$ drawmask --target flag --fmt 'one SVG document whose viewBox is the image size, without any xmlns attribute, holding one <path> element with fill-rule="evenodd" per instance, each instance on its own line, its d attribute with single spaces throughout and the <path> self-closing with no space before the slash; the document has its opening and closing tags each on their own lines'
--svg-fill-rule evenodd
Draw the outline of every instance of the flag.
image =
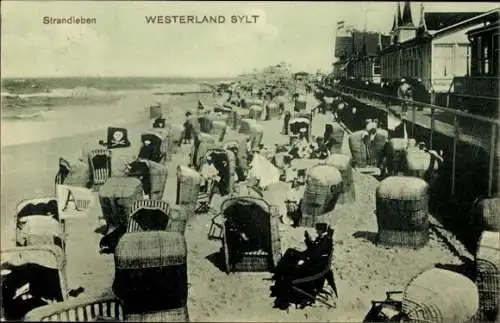
<svg viewBox="0 0 500 323">
<path fill-rule="evenodd" d="M 387 116 L 387 126 L 388 130 L 394 131 L 402 122 L 403 121 L 392 113 L 390 111 Z"/>
<path fill-rule="evenodd" d="M 127 129 L 123 128 L 108 127 L 107 134 L 107 142 L 106 144 L 108 149 L 112 149 L 123 148 L 129 147 L 131 145 L 130 142 L 128 138 L 128 134 Z"/>
<path fill-rule="evenodd" d="M 56 193 L 59 216 L 60 219 L 73 218 L 79 218 L 87 216 L 89 211 L 93 204 L 93 201 L 95 201 L 95 196 L 93 192 L 87 188 L 74 186 L 62 185 L 57 184 L 56 187 Z"/>
<path fill-rule="evenodd" d="M 345 21 L 343 20 L 341 21 L 337 21 L 337 30 L 344 29 L 345 23 Z"/>
</svg>

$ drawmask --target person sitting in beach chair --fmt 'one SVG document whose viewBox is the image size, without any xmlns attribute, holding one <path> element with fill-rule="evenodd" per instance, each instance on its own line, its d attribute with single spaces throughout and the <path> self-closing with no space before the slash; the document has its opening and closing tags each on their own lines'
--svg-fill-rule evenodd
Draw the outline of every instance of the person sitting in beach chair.
<svg viewBox="0 0 500 323">
<path fill-rule="evenodd" d="M 311 145 L 312 150 L 311 157 L 312 158 L 322 159 L 326 159 L 330 154 L 329 150 L 323 138 L 324 137 L 317 137 L 316 139 Z"/>
<path fill-rule="evenodd" d="M 300 251 L 290 248 L 287 250 L 274 270 L 272 279 L 276 282 L 272 288 L 271 286 L 272 296 L 276 296 L 275 307 L 282 309 L 287 309 L 290 303 L 299 304 L 302 308 L 314 301 L 314 297 L 322 290 L 325 278 L 331 286 L 334 292 L 337 294 L 336 287 L 333 278 L 333 274 L 329 268 L 333 250 L 333 231 L 327 223 L 316 223 L 317 238 L 313 240 L 306 230 L 304 234 L 306 247 L 308 248 L 304 251 Z M 300 285 L 294 282 L 307 277 L 311 277 L 309 281 L 300 282 Z M 325 275 L 316 275 L 319 273 L 324 271 Z M 312 277 L 315 275 L 319 276 L 316 278 Z"/>
</svg>

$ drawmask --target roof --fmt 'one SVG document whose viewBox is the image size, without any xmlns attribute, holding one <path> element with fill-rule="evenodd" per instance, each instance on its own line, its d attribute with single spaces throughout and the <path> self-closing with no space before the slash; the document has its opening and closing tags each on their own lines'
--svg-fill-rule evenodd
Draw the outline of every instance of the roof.
<svg viewBox="0 0 500 323">
<path fill-rule="evenodd" d="M 428 13 L 424 13 L 424 17 L 427 30 L 436 31 L 456 24 L 479 15 L 483 14 L 483 12 L 430 12 Z"/>
<path fill-rule="evenodd" d="M 378 54 L 379 50 L 379 33 L 371 32 L 367 32 L 353 31 L 353 49 L 354 53 L 363 54 L 363 46 L 366 40 L 366 55 L 370 56 L 374 56 Z"/>
<path fill-rule="evenodd" d="M 500 23 L 498 22 L 490 24 L 489 24 L 485 26 L 482 26 L 478 28 L 471 30 L 469 30 L 466 34 L 469 36 L 474 36 L 478 34 L 492 30 L 498 30 Z"/>
<path fill-rule="evenodd" d="M 350 56 L 352 52 L 352 37 L 350 36 L 338 36 L 336 37 L 335 46 L 335 57 L 337 57 Z"/>
</svg>

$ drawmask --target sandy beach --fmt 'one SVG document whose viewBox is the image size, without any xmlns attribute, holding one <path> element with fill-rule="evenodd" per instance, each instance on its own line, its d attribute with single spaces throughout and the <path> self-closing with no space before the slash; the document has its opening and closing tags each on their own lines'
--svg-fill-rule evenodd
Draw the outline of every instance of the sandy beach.
<svg viewBox="0 0 500 323">
<path fill-rule="evenodd" d="M 212 218 L 207 215 L 198 215 L 191 219 L 186 229 L 186 239 L 188 244 L 189 316 L 192 321 L 263 321 L 360 322 L 369 309 L 372 301 L 385 299 L 385 292 L 391 290 L 403 290 L 409 279 L 437 263 L 459 263 L 459 261 L 433 233 L 428 245 L 419 250 L 411 250 L 376 246 L 372 241 L 377 231 L 375 212 L 375 190 L 378 183 L 373 177 L 355 172 L 354 176 L 357 201 L 349 205 L 338 205 L 330 216 L 332 226 L 335 230 L 333 268 L 339 295 L 336 308 L 330 309 L 320 304 L 301 310 L 292 308 L 287 312 L 272 308 L 273 300 L 270 296 L 270 273 L 239 273 L 227 275 L 217 267 L 216 255 L 220 247 L 220 242 L 207 240 L 207 234 Z M 97 145 L 97 139 L 105 139 L 105 129 L 100 129 L 90 132 L 46 141 L 3 147 L 2 156 L 1 226 L 2 230 L 2 248 L 13 245 L 15 205 L 22 199 L 53 195 L 55 175 L 58 169 L 58 157 L 78 157 L 84 145 Z M 84 287 L 85 291 L 78 297 L 99 296 L 110 292 L 114 274 L 113 256 L 98 254 L 99 234 L 94 232 L 99 225 L 98 220 L 100 210 L 97 206 L 86 219 L 69 220 L 67 224 L 67 274 L 70 288 Z M 113 172 L 122 169 L 126 161 L 131 161 L 139 149 L 140 132 L 148 128 L 151 123 L 145 118 L 125 123 L 132 144 L 130 148 L 113 150 Z M 185 144 L 169 164 L 169 174 L 167 182 L 167 201 L 175 202 L 175 170 L 178 165 L 187 165 L 187 155 L 191 147 Z M 281 225 L 280 229 L 283 253 L 289 247 L 304 249 L 303 238 L 304 229 Z M 171 122 L 183 122 L 183 111 L 195 108 L 199 96 L 174 97 L 170 102 L 176 112 Z M 262 121 L 265 130 L 264 143 L 268 145 L 286 142 L 286 137 L 277 133 L 281 130 L 281 120 Z M 313 122 L 313 135 L 321 135 L 326 121 L 332 116 L 318 115 Z M 215 197 L 213 205 L 216 209 L 221 198 Z M 348 155 L 347 139 L 343 148 Z M 309 97 L 309 104 L 315 104 L 314 98 Z M 142 106 L 146 106 L 152 102 L 143 102 Z M 132 105 L 130 109 L 143 109 Z"/>
</svg>

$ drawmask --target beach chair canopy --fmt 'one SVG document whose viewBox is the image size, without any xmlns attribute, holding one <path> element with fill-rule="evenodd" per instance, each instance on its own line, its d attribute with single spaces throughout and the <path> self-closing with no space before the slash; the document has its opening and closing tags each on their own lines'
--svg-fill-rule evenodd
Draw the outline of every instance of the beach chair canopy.
<svg viewBox="0 0 500 323">
<path fill-rule="evenodd" d="M 479 297 L 477 288 L 473 281 L 461 274 L 448 270 L 436 268 L 432 268 L 414 277 L 407 285 L 403 294 L 402 305 L 403 312 L 408 316 L 411 321 L 430 322 L 469 322 L 474 316 L 479 308 Z"/>
<path fill-rule="evenodd" d="M 42 197 L 44 198 L 25 199 L 18 203 L 16 207 L 16 217 L 18 222 L 21 218 L 33 215 L 44 215 L 52 217 L 56 220 L 59 220 L 57 201 L 56 197 Z"/>
<path fill-rule="evenodd" d="M 167 169 L 163 165 L 150 160 L 142 159 L 138 159 L 127 165 L 127 172 L 128 176 L 135 177 L 141 180 L 142 185 L 144 194 L 151 196 L 152 193 L 158 193 L 162 194 L 167 174 Z"/>
<path fill-rule="evenodd" d="M 32 246 L 7 249 L 1 251 L 1 280 L 2 294 L 2 306 L 5 319 L 10 320 L 21 320 L 26 313 L 39 306 L 47 305 L 47 301 L 52 301 L 61 302 L 66 298 L 67 288 L 65 273 L 65 262 L 64 255 L 61 249 L 55 246 L 43 246 Z M 32 297 L 26 297 L 21 295 L 29 295 Z"/>
<path fill-rule="evenodd" d="M 169 215 L 170 211 L 168 203 L 164 201 L 152 200 L 140 200 L 142 201 L 137 201 L 132 204 L 131 209 L 127 232 L 148 231 L 166 231 L 169 220 Z"/>
<path fill-rule="evenodd" d="M 241 196 L 228 199 L 221 204 L 221 213 L 224 217 L 226 230 L 235 230 L 246 234 L 250 243 L 251 249 L 246 251 L 271 250 L 271 206 L 263 199 L 250 196 Z"/>
<path fill-rule="evenodd" d="M 111 174 L 111 151 L 107 149 L 96 148 L 89 151 L 88 155 L 89 157 L 89 162 L 93 183 L 95 185 L 101 185 L 105 183 Z"/>
</svg>

